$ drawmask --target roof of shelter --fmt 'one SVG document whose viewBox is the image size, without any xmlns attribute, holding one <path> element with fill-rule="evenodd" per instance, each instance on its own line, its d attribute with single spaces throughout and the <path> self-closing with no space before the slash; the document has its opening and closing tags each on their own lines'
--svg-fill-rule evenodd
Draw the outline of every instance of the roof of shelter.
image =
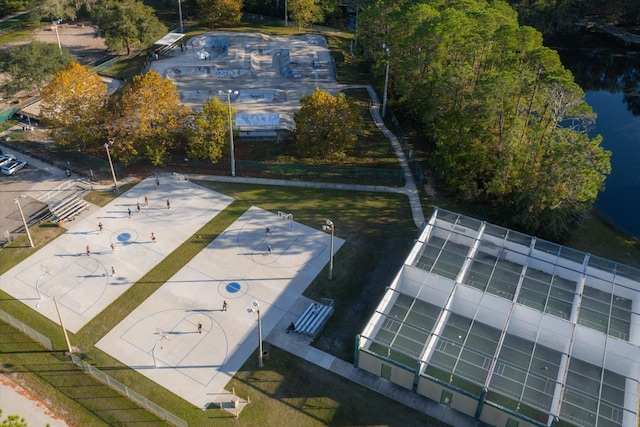
<svg viewBox="0 0 640 427">
<path fill-rule="evenodd" d="M 607 425 L 636 426 L 640 346 L 640 318 L 637 313 L 640 302 L 640 270 L 501 227 L 437 208 L 362 335 L 365 349 L 413 369 L 419 364 L 421 373 L 478 396 L 484 388 L 488 400 L 508 407 L 507 401 L 521 402 L 526 406 L 577 425 Z"/>
<path fill-rule="evenodd" d="M 185 36 L 185 34 L 179 33 L 170 32 L 160 39 L 154 43 L 155 45 L 170 46 L 176 43 L 180 40 Z"/>
</svg>

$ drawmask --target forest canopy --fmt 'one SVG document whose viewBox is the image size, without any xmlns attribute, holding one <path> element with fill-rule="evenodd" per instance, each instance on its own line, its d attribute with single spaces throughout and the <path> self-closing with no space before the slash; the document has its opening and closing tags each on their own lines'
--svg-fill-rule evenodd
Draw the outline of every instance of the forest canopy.
<svg viewBox="0 0 640 427">
<path fill-rule="evenodd" d="M 593 205 L 610 169 L 609 153 L 600 146 L 601 137 L 590 138 L 587 133 L 594 123 L 595 116 L 569 71 L 563 67 L 556 52 L 542 45 L 542 34 L 530 27 L 519 25 L 516 12 L 504 1 L 448 0 L 380 0 L 362 11 L 359 18 L 359 40 L 372 61 L 381 72 L 388 58 L 380 46 L 384 43 L 390 48 L 390 92 L 395 103 L 424 126 L 426 136 L 434 145 L 432 166 L 443 189 L 463 200 L 485 203 L 508 226 L 550 239 L 561 240 Z"/>
</svg>

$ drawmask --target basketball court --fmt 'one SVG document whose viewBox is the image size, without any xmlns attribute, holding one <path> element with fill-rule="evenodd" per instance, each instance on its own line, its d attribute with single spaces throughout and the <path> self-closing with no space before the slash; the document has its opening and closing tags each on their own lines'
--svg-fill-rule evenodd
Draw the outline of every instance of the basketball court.
<svg viewBox="0 0 640 427">
<path fill-rule="evenodd" d="M 267 336 L 296 303 L 303 292 L 329 261 L 330 235 L 321 230 L 308 227 L 276 214 L 253 207 L 236 220 L 229 228 L 102 339 L 97 343 L 98 347 L 132 368 L 198 407 L 205 409 L 225 393 L 223 388 L 258 346 L 258 321 L 256 309 L 260 310 L 263 338 Z M 335 252 L 342 246 L 342 239 L 334 238 Z M 222 310 L 226 300 L 228 309 Z"/>
<path fill-rule="evenodd" d="M 55 296 L 67 329 L 75 333 L 180 245 L 231 203 L 234 199 L 182 180 L 167 175 L 159 177 L 160 186 L 156 184 L 155 177 L 148 178 L 106 206 L 90 214 L 76 223 L 64 224 L 68 231 L 4 274 L 0 278 L 0 289 L 6 292 L 55 322 L 60 323 L 53 300 Z M 151 237 L 152 232 L 156 237 L 156 242 Z M 98 230 L 100 222 L 104 229 Z"/>
<path fill-rule="evenodd" d="M 303 292 L 329 262 L 331 235 L 320 228 L 312 228 L 295 222 L 290 212 L 271 213 L 253 206 L 95 345 L 102 350 L 198 407 L 205 408 L 228 394 L 223 388 L 258 346 L 258 309 L 264 338 L 286 317 L 292 317 Z M 60 322 L 53 302 L 56 298 L 66 329 L 76 333 L 98 314 L 232 202 L 232 198 L 196 185 L 178 176 L 163 175 L 146 179 L 112 202 L 68 226 L 67 232 L 0 277 L 0 288 L 56 323 Z M 344 241 L 334 236 L 334 252 L 338 251 Z"/>
</svg>

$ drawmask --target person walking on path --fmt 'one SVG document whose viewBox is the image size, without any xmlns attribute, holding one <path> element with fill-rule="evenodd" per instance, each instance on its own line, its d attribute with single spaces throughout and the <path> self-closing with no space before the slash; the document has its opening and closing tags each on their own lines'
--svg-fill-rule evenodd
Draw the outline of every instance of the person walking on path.
<svg viewBox="0 0 640 427">
<path fill-rule="evenodd" d="M 170 209 L 170 201 L 168 198 L 166 202 L 167 208 L 168 209 Z"/>
<path fill-rule="evenodd" d="M 132 218 L 132 212 L 130 208 L 128 208 L 128 217 L 131 218 Z"/>
<path fill-rule="evenodd" d="M 111 252 L 114 253 L 116 252 L 116 248 L 114 244 L 112 242 L 110 246 L 111 248 Z"/>
<path fill-rule="evenodd" d="M 155 180 L 157 188 L 159 188 L 160 184 L 159 178 L 155 178 L 157 179 Z"/>
<path fill-rule="evenodd" d="M 112 274 L 110 275 L 115 276 L 115 270 L 114 266 L 111 266 L 111 272 Z"/>
<path fill-rule="evenodd" d="M 223 301 L 222 311 L 227 311 L 228 307 L 228 305 L 226 301 L 227 300 Z"/>
<path fill-rule="evenodd" d="M 198 333 L 200 333 L 201 335 L 202 331 L 202 324 L 203 323 L 199 322 L 198 321 L 197 328 Z"/>
<path fill-rule="evenodd" d="M 272 251 L 272 249 L 270 245 L 268 245 L 267 250 L 267 255 L 270 255 Z"/>
<path fill-rule="evenodd" d="M 148 198 L 146 195 L 144 198 L 144 202 L 145 206 L 148 206 Z"/>
<path fill-rule="evenodd" d="M 266 227 L 266 235 L 269 236 L 271 232 L 270 229 L 270 227 Z"/>
<path fill-rule="evenodd" d="M 89 245 L 87 245 L 86 248 L 86 252 L 88 256 L 91 256 L 91 250 Z"/>
<path fill-rule="evenodd" d="M 155 243 L 156 243 L 156 237 L 154 233 L 152 232 L 150 237 L 151 237 L 152 242 Z"/>
<path fill-rule="evenodd" d="M 139 202 L 137 204 L 137 210 L 140 214 L 141 210 L 141 206 Z"/>
<path fill-rule="evenodd" d="M 103 225 L 100 221 L 98 225 L 99 231 L 99 233 L 102 234 L 103 230 Z"/>
</svg>

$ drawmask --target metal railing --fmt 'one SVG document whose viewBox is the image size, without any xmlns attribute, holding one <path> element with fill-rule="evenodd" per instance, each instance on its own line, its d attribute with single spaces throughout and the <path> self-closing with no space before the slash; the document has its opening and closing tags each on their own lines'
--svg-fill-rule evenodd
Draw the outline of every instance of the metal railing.
<svg viewBox="0 0 640 427">
<path fill-rule="evenodd" d="M 95 378 L 112 388 L 114 390 L 120 393 L 166 421 L 178 427 L 188 427 L 187 422 L 158 405 L 152 402 L 148 399 L 140 394 L 132 390 L 127 386 L 107 375 L 103 372 L 91 365 L 85 362 L 75 355 L 71 354 L 71 359 L 74 364 L 93 376 Z"/>
<path fill-rule="evenodd" d="M 0 310 L 0 319 L 1 319 L 12 326 L 18 329 L 43 346 L 52 352 L 54 350 L 52 341 L 47 337 L 37 331 L 24 323 L 16 319 L 12 316 L 4 311 Z"/>
</svg>

